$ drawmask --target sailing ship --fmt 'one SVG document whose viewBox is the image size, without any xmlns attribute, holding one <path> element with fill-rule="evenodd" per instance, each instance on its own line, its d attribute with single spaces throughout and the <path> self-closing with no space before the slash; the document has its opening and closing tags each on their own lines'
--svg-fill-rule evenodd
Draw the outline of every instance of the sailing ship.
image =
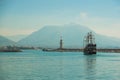
<svg viewBox="0 0 120 80">
<path fill-rule="evenodd" d="M 93 32 L 89 32 L 87 35 L 86 37 L 85 35 L 84 42 L 84 53 L 85 55 L 89 55 L 96 54 L 97 51 L 96 48 L 95 38 L 93 34 L 91 33 Z"/>
</svg>

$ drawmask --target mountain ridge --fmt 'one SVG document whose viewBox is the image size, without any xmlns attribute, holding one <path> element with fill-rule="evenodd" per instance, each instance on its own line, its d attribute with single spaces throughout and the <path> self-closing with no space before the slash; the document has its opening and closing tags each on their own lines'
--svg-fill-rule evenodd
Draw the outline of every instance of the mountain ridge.
<svg viewBox="0 0 120 80">
<path fill-rule="evenodd" d="M 120 45 L 117 44 L 120 44 L 120 39 L 114 39 L 110 37 L 98 34 L 92 30 L 87 27 L 81 25 L 75 24 L 66 24 L 68 25 L 52 26 L 46 26 L 39 30 L 34 32 L 25 38 L 19 41 L 18 44 L 20 45 L 33 46 L 48 47 L 52 47 L 57 48 L 59 47 L 59 43 L 60 37 L 61 36 L 63 37 L 64 47 L 69 48 L 78 48 L 83 47 L 83 41 L 84 37 L 88 32 L 92 31 L 95 36 L 97 45 L 99 45 L 96 47 L 101 48 L 118 48 L 116 47 L 120 48 Z"/>
<path fill-rule="evenodd" d="M 0 35 L 0 46 L 7 46 L 12 45 L 12 46 L 16 44 L 15 42 L 5 37 Z"/>
</svg>

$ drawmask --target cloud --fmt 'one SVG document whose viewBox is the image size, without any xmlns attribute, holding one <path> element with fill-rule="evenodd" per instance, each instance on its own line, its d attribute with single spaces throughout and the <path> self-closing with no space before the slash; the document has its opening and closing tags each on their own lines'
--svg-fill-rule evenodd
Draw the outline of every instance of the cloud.
<svg viewBox="0 0 120 80">
<path fill-rule="evenodd" d="M 120 22 L 119 24 L 120 19 L 118 18 L 113 17 L 115 18 L 112 17 L 106 17 L 94 16 L 90 16 L 90 14 L 85 12 L 81 12 L 79 16 L 78 15 L 75 21 L 75 23 L 82 25 L 84 25 L 95 31 L 97 33 L 109 36 L 112 36 L 120 38 L 120 34 L 119 36 L 120 32 L 120 30 L 119 32 L 120 28 Z"/>
<path fill-rule="evenodd" d="M 81 12 L 80 14 L 80 18 L 85 19 L 88 17 L 87 13 L 85 12 Z"/>
</svg>

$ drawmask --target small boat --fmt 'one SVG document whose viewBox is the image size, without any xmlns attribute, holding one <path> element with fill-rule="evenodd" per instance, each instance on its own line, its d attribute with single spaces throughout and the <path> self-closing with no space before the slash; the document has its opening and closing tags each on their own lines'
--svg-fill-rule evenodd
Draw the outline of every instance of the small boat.
<svg viewBox="0 0 120 80">
<path fill-rule="evenodd" d="M 96 45 L 94 35 L 93 36 L 92 32 L 89 32 L 85 38 L 84 39 L 85 46 L 84 47 L 84 55 L 89 55 L 96 54 L 97 50 L 96 49 Z"/>
</svg>

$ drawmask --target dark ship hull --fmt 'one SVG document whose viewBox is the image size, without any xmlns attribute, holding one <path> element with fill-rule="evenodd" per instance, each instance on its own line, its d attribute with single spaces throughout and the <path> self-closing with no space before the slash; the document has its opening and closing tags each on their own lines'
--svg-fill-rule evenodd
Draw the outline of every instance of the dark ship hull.
<svg viewBox="0 0 120 80">
<path fill-rule="evenodd" d="M 89 55 L 96 54 L 96 44 L 90 44 L 86 45 L 86 47 L 84 49 L 84 53 L 85 55 Z"/>
</svg>

